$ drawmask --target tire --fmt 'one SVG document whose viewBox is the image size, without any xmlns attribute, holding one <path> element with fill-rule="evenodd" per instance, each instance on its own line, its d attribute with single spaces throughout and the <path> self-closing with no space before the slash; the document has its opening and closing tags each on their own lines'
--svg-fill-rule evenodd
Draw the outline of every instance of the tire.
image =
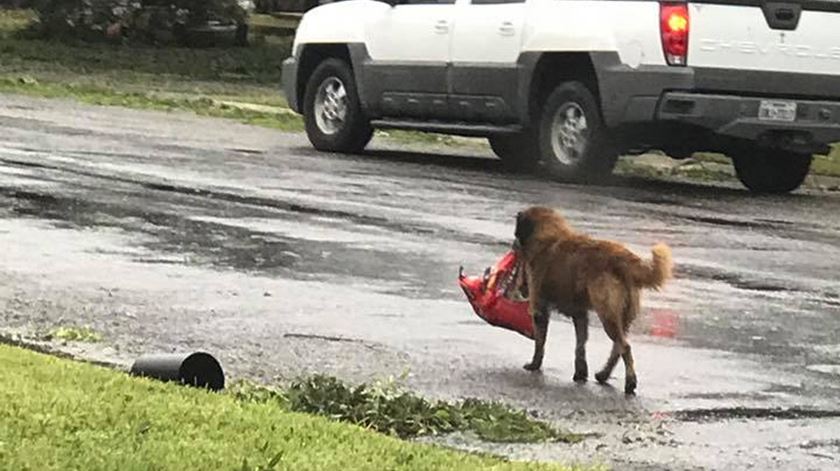
<svg viewBox="0 0 840 471">
<path fill-rule="evenodd" d="M 739 179 L 746 188 L 755 193 L 772 194 L 780 194 L 792 192 L 801 186 L 808 174 L 813 159 L 811 155 L 776 149 L 755 149 L 751 151 L 741 151 L 733 157 L 734 168 Z"/>
<path fill-rule="evenodd" d="M 331 152 L 360 153 L 371 140 L 373 133 L 370 123 L 361 108 L 354 77 L 352 71 L 347 63 L 338 59 L 327 59 L 316 68 L 308 80 L 304 97 L 303 112 L 306 133 L 312 145 L 318 150 Z"/>
<path fill-rule="evenodd" d="M 512 134 L 496 135 L 488 137 L 488 141 L 492 150 L 495 154 L 503 163 L 506 168 L 513 171 L 525 171 L 534 170 L 536 166 L 536 160 L 537 152 L 536 140 L 532 134 L 523 133 L 521 134 Z"/>
<path fill-rule="evenodd" d="M 552 177 L 564 181 L 587 183 L 601 182 L 610 176 L 617 161 L 618 153 L 601 116 L 600 109 L 595 98 L 586 86 L 579 82 L 567 82 L 559 85 L 548 97 L 541 112 L 537 130 L 539 149 L 539 163 Z"/>
</svg>

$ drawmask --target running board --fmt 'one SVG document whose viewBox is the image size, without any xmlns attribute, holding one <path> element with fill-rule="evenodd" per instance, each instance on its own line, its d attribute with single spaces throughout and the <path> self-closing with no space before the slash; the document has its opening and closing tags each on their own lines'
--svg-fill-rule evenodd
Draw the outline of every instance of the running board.
<svg viewBox="0 0 840 471">
<path fill-rule="evenodd" d="M 504 126 L 492 125 L 483 125 L 463 123 L 428 122 L 404 120 L 375 120 L 371 122 L 372 127 L 380 129 L 395 129 L 419 131 L 471 137 L 485 137 L 497 134 L 513 134 L 522 132 L 523 128 L 517 125 Z"/>
</svg>

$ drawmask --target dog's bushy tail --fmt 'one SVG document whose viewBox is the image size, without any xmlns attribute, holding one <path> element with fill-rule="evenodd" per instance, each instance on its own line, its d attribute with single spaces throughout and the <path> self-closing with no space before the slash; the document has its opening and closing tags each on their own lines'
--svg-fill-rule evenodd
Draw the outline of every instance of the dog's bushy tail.
<svg viewBox="0 0 840 471">
<path fill-rule="evenodd" d="M 672 255 L 670 247 L 664 244 L 657 244 L 652 249 L 652 260 L 643 262 L 636 267 L 633 274 L 634 279 L 639 286 L 647 288 L 658 289 L 662 288 L 667 281 L 672 277 L 673 264 Z"/>
</svg>

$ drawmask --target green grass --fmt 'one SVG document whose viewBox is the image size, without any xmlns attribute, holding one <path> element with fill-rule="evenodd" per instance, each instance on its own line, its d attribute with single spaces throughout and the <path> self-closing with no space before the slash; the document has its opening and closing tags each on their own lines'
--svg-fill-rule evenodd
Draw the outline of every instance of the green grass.
<svg viewBox="0 0 840 471">
<path fill-rule="evenodd" d="M 238 399 L 231 394 L 217 394 L 130 377 L 110 370 L 54 358 L 7 346 L 0 346 L 0 454 L 3 469 L 28 470 L 228 470 L 251 469 L 325 470 L 346 469 L 394 470 L 459 469 L 566 469 L 559 466 L 544 464 L 507 463 L 497 458 L 473 455 L 403 441 L 357 427 L 307 415 L 287 412 L 268 402 Z"/>
<path fill-rule="evenodd" d="M 199 115 L 232 119 L 249 124 L 289 131 L 302 131 L 302 121 L 298 116 L 291 114 L 259 111 L 226 104 L 230 97 L 215 97 L 198 94 L 194 95 L 185 94 L 179 95 L 159 95 L 153 92 L 130 92 L 114 89 L 108 89 L 94 84 L 60 83 L 43 83 L 28 75 L 16 78 L 0 77 L 0 92 L 5 92 L 52 98 L 68 98 L 84 103 L 109 106 L 120 106 L 132 108 L 165 111 L 188 111 Z"/>
<path fill-rule="evenodd" d="M 280 34 L 292 32 L 296 29 L 299 24 L 299 19 L 295 18 L 280 18 L 267 14 L 252 14 L 249 20 L 250 29 L 258 34 Z"/>
<path fill-rule="evenodd" d="M 34 13 L 30 10 L 0 10 L 0 39 L 7 39 L 19 31 L 25 28 L 35 17 Z"/>
<path fill-rule="evenodd" d="M 812 165 L 812 173 L 818 175 L 840 177 L 840 144 L 833 147 L 831 152 L 826 156 L 816 156 Z"/>
<path fill-rule="evenodd" d="M 102 341 L 102 335 L 98 332 L 88 327 L 61 326 L 53 329 L 44 336 L 44 340 L 54 340 L 89 343 L 96 343 Z"/>
<path fill-rule="evenodd" d="M 656 166 L 638 161 L 631 157 L 620 159 L 616 167 L 616 174 L 648 179 L 667 179 L 675 177 L 697 181 L 711 182 L 736 181 L 730 159 L 724 155 L 707 153 L 697 153 L 689 160 L 678 162 L 674 161 L 672 166 Z M 825 177 L 840 178 L 840 145 L 836 145 L 828 155 L 815 155 L 811 169 L 811 175 Z M 812 185 L 812 181 L 806 181 L 805 185 Z"/>
<path fill-rule="evenodd" d="M 679 178 L 697 181 L 710 182 L 733 181 L 734 177 L 729 173 L 723 171 L 719 165 L 708 165 L 708 161 L 704 161 L 699 159 L 682 165 L 677 165 L 662 168 L 636 162 L 632 158 L 619 160 L 615 169 L 615 173 L 619 175 L 648 179 L 662 179 Z M 714 163 L 718 162 L 710 161 Z"/>
<path fill-rule="evenodd" d="M 731 165 L 731 159 L 725 155 L 721 154 L 700 152 L 702 153 L 696 153 L 692 158 L 698 162 L 705 163 L 713 163 L 725 165 Z"/>
<path fill-rule="evenodd" d="M 221 85 L 236 84 L 275 86 L 280 84 L 282 62 L 290 53 L 291 37 L 279 38 L 258 47 L 230 48 L 200 48 L 133 46 L 93 43 L 72 43 L 33 39 L 24 39 L 20 36 L 34 16 L 30 11 L 0 10 L 0 35 L 4 40 L 0 47 L 3 59 L 2 70 L 6 72 L 89 74 L 133 83 L 151 81 L 156 84 L 167 84 L 170 79 L 188 80 L 194 83 L 205 81 Z"/>
<path fill-rule="evenodd" d="M 35 16 L 29 11 L 0 10 L 0 92 L 20 93 L 37 96 L 73 98 L 86 103 L 148 109 L 192 111 L 202 115 L 232 118 L 243 122 L 290 130 L 302 129 L 299 117 L 220 105 L 223 101 L 280 108 L 287 107 L 280 88 L 282 61 L 290 54 L 291 38 L 270 37 L 254 47 L 193 49 L 103 44 L 68 43 L 22 38 L 20 34 Z"/>
<path fill-rule="evenodd" d="M 811 173 L 814 175 L 840 177 L 840 146 L 834 145 L 829 155 L 816 155 L 812 164 Z M 701 163 L 713 163 L 727 165 L 732 165 L 729 158 L 720 154 L 709 154 L 701 153 L 695 155 L 694 159 Z"/>
</svg>

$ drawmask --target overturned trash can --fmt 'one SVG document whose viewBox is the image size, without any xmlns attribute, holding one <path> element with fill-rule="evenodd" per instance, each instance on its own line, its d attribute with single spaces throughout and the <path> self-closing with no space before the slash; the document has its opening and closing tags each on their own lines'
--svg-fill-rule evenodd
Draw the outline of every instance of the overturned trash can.
<svg viewBox="0 0 840 471">
<path fill-rule="evenodd" d="M 146 377 L 166 381 L 177 382 L 189 386 L 217 391 L 223 390 L 225 385 L 224 373 L 220 364 L 212 355 L 202 352 L 197 352 L 186 354 L 161 354 L 147 355 L 137 359 L 131 367 L 130 374 L 137 376 Z"/>
</svg>

